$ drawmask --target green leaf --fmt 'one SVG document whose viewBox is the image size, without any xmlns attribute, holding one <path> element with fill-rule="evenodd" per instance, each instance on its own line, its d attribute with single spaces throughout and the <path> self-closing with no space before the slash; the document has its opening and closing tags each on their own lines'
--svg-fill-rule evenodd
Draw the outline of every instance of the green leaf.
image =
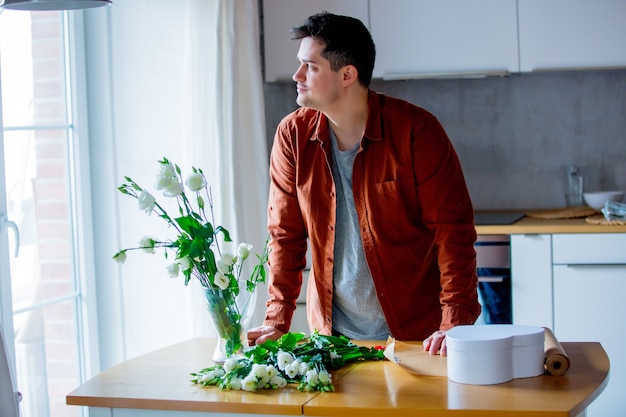
<svg viewBox="0 0 626 417">
<path fill-rule="evenodd" d="M 181 228 L 183 230 L 193 237 L 199 234 L 199 233 L 203 228 L 202 224 L 198 220 L 193 217 L 188 215 L 189 216 L 182 216 L 175 219 L 176 222 Z"/>
<path fill-rule="evenodd" d="M 295 347 L 297 343 L 304 339 L 307 336 L 303 333 L 289 332 L 281 336 L 278 340 L 278 346 L 283 350 L 291 350 Z"/>
<path fill-rule="evenodd" d="M 214 236 L 216 233 L 213 228 L 212 224 L 210 222 L 206 222 L 198 232 L 198 235 L 213 242 L 214 238 Z"/>
<path fill-rule="evenodd" d="M 232 242 L 232 239 L 230 238 L 230 234 L 228 230 L 221 226 L 219 226 L 215 229 L 215 233 L 216 235 L 221 232 L 223 234 L 223 238 L 225 242 Z"/>
<path fill-rule="evenodd" d="M 188 256 L 192 259 L 201 258 L 206 258 L 207 253 L 205 250 L 205 240 L 199 237 L 197 237 L 192 240 L 188 250 Z M 208 252 L 212 252 L 209 248 Z"/>
</svg>

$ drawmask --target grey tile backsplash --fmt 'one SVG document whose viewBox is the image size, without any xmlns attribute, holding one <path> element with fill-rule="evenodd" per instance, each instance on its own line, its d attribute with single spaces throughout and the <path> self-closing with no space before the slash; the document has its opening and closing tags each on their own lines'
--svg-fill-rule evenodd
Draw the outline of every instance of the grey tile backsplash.
<svg viewBox="0 0 626 417">
<path fill-rule="evenodd" d="M 566 167 L 573 165 L 578 166 L 585 181 L 585 190 L 613 189 L 626 191 L 626 69 L 620 70 L 527 73 L 502 78 L 434 80 L 374 81 L 371 89 L 397 96 L 427 109 L 437 116 L 447 131 L 459 154 L 475 209 L 516 209 L 564 207 L 567 184 Z M 267 139 L 270 147 L 276 126 L 282 117 L 295 108 L 295 89 L 292 83 L 265 83 Z"/>
</svg>

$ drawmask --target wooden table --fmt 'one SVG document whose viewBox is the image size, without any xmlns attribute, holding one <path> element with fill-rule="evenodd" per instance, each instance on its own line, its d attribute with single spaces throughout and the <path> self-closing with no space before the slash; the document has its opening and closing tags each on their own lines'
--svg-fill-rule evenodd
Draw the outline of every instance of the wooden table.
<svg viewBox="0 0 626 417">
<path fill-rule="evenodd" d="M 169 417 L 234 415 L 239 414 L 332 416 L 482 416 L 579 416 L 602 391 L 608 382 L 609 360 L 601 345 L 595 342 L 561 343 L 571 359 L 571 367 L 565 376 L 546 375 L 533 378 L 517 379 L 503 384 L 484 386 L 465 385 L 452 382 L 445 377 L 414 376 L 389 361 L 361 362 L 343 368 L 334 374 L 333 381 L 336 389 L 334 393 L 301 393 L 293 386 L 277 390 L 264 390 L 254 393 L 238 391 L 223 391 L 214 387 L 203 388 L 189 382 L 189 373 L 197 371 L 209 365 L 214 340 L 207 338 L 198 338 L 168 347 L 130 360 L 106 370 L 67 395 L 67 404 L 90 406 L 90 416 L 126 417 L 163 416 Z M 169 410 L 165 414 L 154 410 Z"/>
</svg>

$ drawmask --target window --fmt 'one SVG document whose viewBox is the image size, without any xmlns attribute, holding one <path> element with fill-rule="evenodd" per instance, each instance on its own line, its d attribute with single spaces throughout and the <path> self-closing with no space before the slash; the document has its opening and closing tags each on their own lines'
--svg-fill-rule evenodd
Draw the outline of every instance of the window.
<svg viewBox="0 0 626 417">
<path fill-rule="evenodd" d="M 4 172 L 0 172 L 0 179 L 6 183 L 7 218 L 16 223 L 19 229 L 19 256 L 10 255 L 11 298 L 7 300 L 7 294 L 0 294 L 3 304 L 12 304 L 14 336 L 6 335 L 7 343 L 14 342 L 17 386 L 23 397 L 20 408 L 22 417 L 69 417 L 81 415 L 81 408 L 65 405 L 65 396 L 83 381 L 86 367 L 83 296 L 85 285 L 83 258 L 78 253 L 84 249 L 80 237 L 85 232 L 79 228 L 82 203 L 78 196 L 88 200 L 88 195 L 80 195 L 76 181 L 78 174 L 75 170 L 80 144 L 75 142 L 77 136 L 73 103 L 76 75 L 69 70 L 77 67 L 74 54 L 70 49 L 73 19 L 68 12 L 32 12 L 4 10 L 0 16 L 0 73 L 2 97 L 2 124 L 4 131 Z M 18 243 L 14 237 L 9 246 L 12 250 Z"/>
</svg>

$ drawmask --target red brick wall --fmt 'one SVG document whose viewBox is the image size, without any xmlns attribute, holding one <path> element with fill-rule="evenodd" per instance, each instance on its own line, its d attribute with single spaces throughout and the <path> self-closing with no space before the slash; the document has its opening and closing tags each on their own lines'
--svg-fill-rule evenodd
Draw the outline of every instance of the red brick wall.
<svg viewBox="0 0 626 417">
<path fill-rule="evenodd" d="M 39 264 L 39 271 L 41 282 L 41 298 L 51 299 L 71 294 L 75 291 L 73 280 L 71 232 L 67 154 L 68 132 L 64 129 L 35 130 L 36 177 L 33 182 L 37 225 Z M 35 125 L 63 126 L 66 122 L 65 111 L 65 82 L 63 48 L 63 26 L 60 12 L 32 12 L 34 100 Z M 73 300 L 44 307 L 44 328 L 50 417 L 70 417 L 79 415 L 79 408 L 65 405 L 65 396 L 79 384 L 79 368 L 77 348 L 76 317 Z"/>
</svg>

